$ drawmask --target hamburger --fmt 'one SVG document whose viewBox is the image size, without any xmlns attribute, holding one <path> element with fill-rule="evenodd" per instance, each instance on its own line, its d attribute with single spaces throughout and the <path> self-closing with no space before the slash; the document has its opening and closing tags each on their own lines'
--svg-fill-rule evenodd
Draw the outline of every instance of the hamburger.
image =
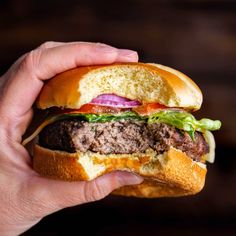
<svg viewBox="0 0 236 236">
<path fill-rule="evenodd" d="M 206 162 L 214 162 L 215 141 L 211 131 L 220 129 L 221 121 L 206 119 L 197 120 L 191 113 L 201 108 L 202 100 L 202 94 L 200 89 L 189 77 L 174 69 L 158 64 L 136 63 L 119 63 L 117 64 L 79 67 L 62 73 L 46 82 L 38 97 L 36 104 L 39 110 L 47 113 L 46 117 L 30 136 L 23 141 L 24 146 L 34 139 L 33 162 L 33 167 L 40 175 L 50 178 L 68 181 L 90 181 L 97 177 L 115 170 L 128 171 L 144 177 L 144 182 L 138 185 L 126 186 L 119 189 L 113 193 L 126 196 L 149 197 L 184 196 L 198 193 L 204 186 L 207 169 Z"/>
</svg>

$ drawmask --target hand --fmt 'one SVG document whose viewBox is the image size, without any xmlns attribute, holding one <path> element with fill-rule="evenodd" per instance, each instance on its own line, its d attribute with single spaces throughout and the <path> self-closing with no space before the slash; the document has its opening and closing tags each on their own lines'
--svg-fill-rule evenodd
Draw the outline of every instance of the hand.
<svg viewBox="0 0 236 236">
<path fill-rule="evenodd" d="M 126 185 L 142 183 L 142 178 L 125 172 L 114 172 L 103 176 L 89 182 L 66 182 L 47 179 L 39 176 L 31 167 L 31 159 L 26 149 L 21 145 L 22 137 L 32 118 L 32 106 L 43 85 L 45 80 L 49 79 L 59 73 L 79 66 L 99 64 L 107 64 L 117 62 L 124 62 L 137 61 L 138 57 L 136 52 L 130 50 L 118 49 L 112 47 L 104 44 L 79 42 L 70 43 L 48 42 L 42 45 L 38 48 L 24 55 L 13 64 L 6 74 L 0 78 L 0 82 L 5 81 L 1 88 L 0 103 L 0 235 L 17 235 L 25 231 L 41 220 L 45 216 L 66 207 L 72 206 L 101 199 L 117 188 Z"/>
</svg>

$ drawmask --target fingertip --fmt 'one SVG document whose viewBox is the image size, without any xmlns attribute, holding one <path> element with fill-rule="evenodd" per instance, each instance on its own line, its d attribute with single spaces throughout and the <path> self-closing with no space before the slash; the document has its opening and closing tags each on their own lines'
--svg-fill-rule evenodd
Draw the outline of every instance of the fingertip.
<svg viewBox="0 0 236 236">
<path fill-rule="evenodd" d="M 127 49 L 119 49 L 118 52 L 118 56 L 117 60 L 119 61 L 128 62 L 137 62 L 139 58 L 138 55 L 139 54 L 135 51 Z"/>
</svg>

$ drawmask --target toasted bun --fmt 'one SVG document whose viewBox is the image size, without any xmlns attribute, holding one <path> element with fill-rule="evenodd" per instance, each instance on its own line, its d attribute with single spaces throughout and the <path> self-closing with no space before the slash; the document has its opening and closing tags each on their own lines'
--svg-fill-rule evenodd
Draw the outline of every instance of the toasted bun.
<svg viewBox="0 0 236 236">
<path fill-rule="evenodd" d="M 127 186 L 115 191 L 114 193 L 127 196 L 146 197 L 153 198 L 153 197 L 176 196 L 190 195 L 198 192 L 203 188 L 206 174 L 206 168 L 204 164 L 195 162 L 184 153 L 182 151 L 172 148 L 163 154 L 157 155 L 155 151 L 149 148 L 145 153 L 127 154 L 117 154 L 103 155 L 91 152 L 81 153 L 70 153 L 59 151 L 55 151 L 35 145 L 33 163 L 33 167 L 40 175 L 51 178 L 72 181 L 83 180 L 88 181 L 107 173 L 117 170 L 127 171 L 135 173 L 144 177 L 145 181 L 139 185 Z"/>
<path fill-rule="evenodd" d="M 134 63 L 120 63 L 111 65 L 93 66 L 81 67 L 59 74 L 45 84 L 39 96 L 37 103 L 38 107 L 42 109 L 45 109 L 53 106 L 76 109 L 80 108 L 84 104 L 89 103 L 92 99 L 103 93 L 113 93 L 120 96 L 126 97 L 133 100 L 138 100 L 147 103 L 156 102 L 169 107 L 181 107 L 190 110 L 195 110 L 199 109 L 202 103 L 202 93 L 198 87 L 189 77 L 178 71 L 162 65 L 156 64 Z"/>
</svg>

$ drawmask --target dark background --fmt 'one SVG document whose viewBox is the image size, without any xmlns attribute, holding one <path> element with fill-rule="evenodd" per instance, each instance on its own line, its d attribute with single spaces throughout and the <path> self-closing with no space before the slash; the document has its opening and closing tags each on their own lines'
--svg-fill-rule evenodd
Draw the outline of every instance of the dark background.
<svg viewBox="0 0 236 236">
<path fill-rule="evenodd" d="M 104 42 L 120 48 L 129 48 L 139 51 L 140 60 L 146 62 L 154 62 L 170 66 L 182 71 L 195 80 L 202 90 L 204 97 L 204 101 L 201 111 L 195 114 L 199 118 L 204 116 L 214 119 L 220 119 L 223 123 L 222 129 L 215 133 L 217 143 L 216 160 L 213 165 L 209 164 L 206 185 L 203 191 L 195 196 L 178 198 L 150 199 L 139 199 L 110 196 L 98 202 L 66 209 L 45 218 L 37 225 L 23 235 L 68 235 L 73 234 L 84 235 L 220 235 L 236 235 L 236 191 L 235 187 L 236 177 L 236 74 L 236 1 L 191 0 L 187 1 L 182 0 L 156 1 L 152 0 L 100 1 L 64 1 L 60 0 L 44 1 L 16 0 L 0 0 L 0 74 L 4 73 L 19 56 L 47 40 L 60 41 L 83 41 Z"/>
</svg>

